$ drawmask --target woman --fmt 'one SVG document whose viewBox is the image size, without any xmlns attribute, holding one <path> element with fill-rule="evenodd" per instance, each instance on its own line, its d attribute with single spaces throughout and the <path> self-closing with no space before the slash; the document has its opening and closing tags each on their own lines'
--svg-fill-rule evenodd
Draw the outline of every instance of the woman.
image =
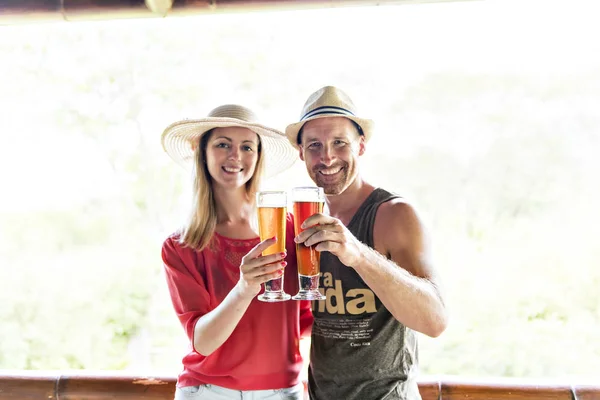
<svg viewBox="0 0 600 400">
<path fill-rule="evenodd" d="M 276 242 L 273 238 L 260 242 L 255 228 L 256 214 L 255 196 L 263 174 L 277 173 L 292 165 L 296 156 L 283 133 L 257 123 L 254 114 L 246 108 L 234 104 L 215 108 L 206 119 L 179 121 L 167 127 L 162 136 L 163 149 L 177 162 L 183 164 L 190 159 L 195 169 L 194 204 L 190 218 L 183 230 L 170 236 L 164 243 L 162 253 L 168 285 L 174 308 L 189 338 L 191 350 L 183 359 L 183 370 L 178 378 L 175 399 L 303 399 L 303 386 L 299 379 L 302 360 L 299 350 L 300 336 L 309 332 L 312 321 L 309 302 L 288 301 L 273 303 L 260 302 L 256 298 L 265 282 L 281 275 L 285 268 L 284 287 L 287 293 L 296 293 L 298 289 L 292 214 L 287 217 L 286 253 L 262 257 L 261 252 Z"/>
</svg>

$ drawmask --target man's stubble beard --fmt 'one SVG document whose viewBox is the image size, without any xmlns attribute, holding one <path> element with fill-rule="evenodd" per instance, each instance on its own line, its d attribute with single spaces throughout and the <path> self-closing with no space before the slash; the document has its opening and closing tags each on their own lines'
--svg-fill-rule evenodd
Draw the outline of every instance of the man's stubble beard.
<svg viewBox="0 0 600 400">
<path fill-rule="evenodd" d="M 314 183 L 319 187 L 322 187 L 326 195 L 338 195 L 344 192 L 349 185 L 350 174 L 349 173 L 349 163 L 344 162 L 342 166 L 341 178 L 337 182 L 333 183 L 325 183 L 322 179 L 322 175 L 318 172 L 323 168 L 316 168 L 309 174 Z"/>
</svg>

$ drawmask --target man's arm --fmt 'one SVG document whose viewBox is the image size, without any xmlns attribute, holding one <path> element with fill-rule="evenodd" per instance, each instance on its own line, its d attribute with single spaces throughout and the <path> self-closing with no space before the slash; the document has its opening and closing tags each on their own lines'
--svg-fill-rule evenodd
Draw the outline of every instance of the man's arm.
<svg viewBox="0 0 600 400">
<path fill-rule="evenodd" d="M 432 337 L 437 337 L 445 330 L 447 323 L 447 313 L 440 288 L 439 280 L 431 263 L 428 245 L 425 238 L 422 225 L 412 207 L 401 200 L 393 200 L 380 206 L 377 215 L 374 230 L 374 240 L 376 249 L 372 249 L 359 241 L 338 219 L 321 214 L 313 215 L 304 222 L 303 229 L 311 227 L 298 235 L 296 242 L 303 242 L 307 245 L 316 245 L 317 251 L 328 251 L 337 256 L 344 265 L 354 268 L 365 282 L 370 287 L 396 319 L 408 327 Z"/>
<path fill-rule="evenodd" d="M 429 244 L 422 224 L 412 207 L 401 199 L 396 199 L 381 205 L 378 211 L 374 228 L 374 240 L 375 250 L 363 245 L 362 255 L 353 266 L 368 286 L 372 289 L 395 318 L 408 327 L 432 337 L 438 337 L 447 327 L 447 313 L 442 294 L 439 279 L 432 264 Z"/>
</svg>

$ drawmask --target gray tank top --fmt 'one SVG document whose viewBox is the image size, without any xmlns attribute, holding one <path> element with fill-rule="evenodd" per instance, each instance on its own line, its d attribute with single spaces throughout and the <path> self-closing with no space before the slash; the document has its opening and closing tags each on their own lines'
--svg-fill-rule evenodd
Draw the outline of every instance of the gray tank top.
<svg viewBox="0 0 600 400">
<path fill-rule="evenodd" d="M 312 330 L 309 375 L 309 392 L 311 400 L 410 400 L 421 399 L 414 377 L 417 369 L 417 334 L 396 320 L 369 288 L 355 270 L 342 264 L 338 258 L 324 251 L 321 255 L 321 283 L 328 300 L 313 301 L 314 326 Z M 375 189 L 359 208 L 348 225 L 348 229 L 363 243 L 374 249 L 373 230 L 377 209 L 383 203 L 398 197 L 382 189 Z"/>
</svg>

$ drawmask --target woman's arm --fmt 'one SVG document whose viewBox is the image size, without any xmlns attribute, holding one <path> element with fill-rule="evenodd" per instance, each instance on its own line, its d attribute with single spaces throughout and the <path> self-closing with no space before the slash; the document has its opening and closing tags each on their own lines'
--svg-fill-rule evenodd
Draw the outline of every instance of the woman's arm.
<svg viewBox="0 0 600 400">
<path fill-rule="evenodd" d="M 195 351 L 205 356 L 209 355 L 222 345 L 229 337 L 237 325 L 255 296 L 260 292 L 261 284 L 276 277 L 280 276 L 285 265 L 285 253 L 266 256 L 261 256 L 261 252 L 275 243 L 275 239 L 269 239 L 260 243 L 242 258 L 242 263 L 240 267 L 240 280 L 217 307 L 210 311 L 208 306 L 210 298 L 204 286 L 191 276 L 177 252 L 177 246 L 167 241 L 163 247 L 163 259 L 167 273 L 168 284 L 175 311 L 187 332 Z"/>
</svg>

